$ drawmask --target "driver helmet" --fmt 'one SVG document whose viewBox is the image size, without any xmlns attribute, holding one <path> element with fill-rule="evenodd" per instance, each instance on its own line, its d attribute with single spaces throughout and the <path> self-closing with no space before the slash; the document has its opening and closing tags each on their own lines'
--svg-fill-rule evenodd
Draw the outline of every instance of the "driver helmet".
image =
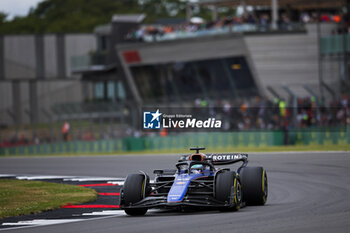
<svg viewBox="0 0 350 233">
<path fill-rule="evenodd" d="M 191 171 L 195 174 L 200 174 L 201 173 L 203 169 L 203 165 L 199 164 L 196 164 L 191 167 Z"/>
</svg>

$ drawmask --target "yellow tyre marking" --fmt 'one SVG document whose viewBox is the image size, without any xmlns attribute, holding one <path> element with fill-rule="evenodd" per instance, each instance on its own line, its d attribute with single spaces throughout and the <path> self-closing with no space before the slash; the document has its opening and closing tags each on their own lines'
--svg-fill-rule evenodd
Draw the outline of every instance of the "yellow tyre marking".
<svg viewBox="0 0 350 233">
<path fill-rule="evenodd" d="M 239 210 L 240 208 L 240 206 L 238 204 L 238 197 L 237 199 L 238 192 L 238 188 L 240 185 L 241 184 L 237 183 L 237 178 L 235 178 L 234 183 L 234 190 L 235 194 L 234 196 L 235 210 Z"/>
<path fill-rule="evenodd" d="M 240 196 L 241 194 L 241 187 L 240 183 L 238 183 L 236 191 L 236 196 L 237 198 L 237 193 L 239 187 L 240 189 L 239 188 L 240 191 Z M 236 210 L 239 210 L 240 209 L 240 205 L 238 205 L 238 199 L 236 202 Z"/>
<path fill-rule="evenodd" d="M 265 203 L 266 202 L 265 189 L 265 180 L 266 172 L 267 171 L 263 170 L 262 179 L 262 191 L 264 195 L 263 196 L 263 202 Z"/>
<path fill-rule="evenodd" d="M 141 199 L 145 198 L 144 197 L 143 193 L 144 195 L 145 182 L 145 178 L 142 183 L 141 195 Z"/>
<path fill-rule="evenodd" d="M 235 195 L 234 196 L 234 201 L 236 205 L 237 203 L 237 178 L 235 178 L 234 181 L 234 191 Z"/>
</svg>

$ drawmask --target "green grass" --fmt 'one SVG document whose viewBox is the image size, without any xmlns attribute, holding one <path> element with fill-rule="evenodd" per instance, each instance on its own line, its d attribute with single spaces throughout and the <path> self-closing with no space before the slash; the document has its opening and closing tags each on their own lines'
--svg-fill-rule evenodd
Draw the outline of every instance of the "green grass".
<svg viewBox="0 0 350 233">
<path fill-rule="evenodd" d="M 251 146 L 253 147 L 246 146 L 248 147 L 243 147 L 241 146 L 237 147 L 213 148 L 214 149 L 207 147 L 206 150 L 208 152 L 219 152 L 217 153 L 223 152 L 221 153 L 228 152 L 281 152 L 304 151 L 350 151 L 350 145 L 292 145 L 288 146 L 267 146 L 257 147 Z M 159 153 L 190 153 L 189 147 L 188 149 L 174 150 L 152 151 L 138 152 L 132 153 L 134 154 L 138 153 L 142 154 Z"/>
<path fill-rule="evenodd" d="M 91 201 L 96 200 L 97 194 L 95 190 L 82 187 L 64 184 L 51 183 L 38 181 L 29 181 L 6 179 L 0 179 L 0 218 L 9 217 L 34 213 L 39 213 L 43 211 L 56 209 L 66 204 L 78 204 Z"/>
<path fill-rule="evenodd" d="M 248 146 L 246 147 L 242 146 L 236 147 L 232 146 L 230 147 L 214 148 L 206 147 L 205 153 L 215 152 L 219 153 L 230 152 L 282 152 L 305 151 L 350 151 L 350 144 L 336 145 L 331 144 L 329 145 L 301 145 L 279 146 Z M 154 150 L 134 151 L 125 151 L 107 152 L 103 152 L 71 153 L 56 154 L 40 155 L 4 155 L 0 157 L 16 157 L 53 156 L 87 156 L 110 155 L 129 155 L 140 154 L 138 155 L 147 154 L 177 154 L 190 153 L 189 148 L 181 148 L 177 149 Z"/>
</svg>

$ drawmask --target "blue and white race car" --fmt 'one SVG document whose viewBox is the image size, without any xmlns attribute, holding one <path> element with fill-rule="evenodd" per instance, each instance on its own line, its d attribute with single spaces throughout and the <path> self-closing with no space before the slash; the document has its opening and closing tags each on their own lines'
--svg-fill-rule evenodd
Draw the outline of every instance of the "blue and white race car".
<svg viewBox="0 0 350 233">
<path fill-rule="evenodd" d="M 236 211 L 246 205 L 265 205 L 268 193 L 268 185 L 266 172 L 263 167 L 247 167 L 248 161 L 248 155 L 236 153 L 214 154 L 209 154 L 199 153 L 206 148 L 191 148 L 195 153 L 182 156 L 176 165 L 176 170 L 154 170 L 155 178 L 152 184 L 148 175 L 142 171 L 140 174 L 132 174 L 128 175 L 122 188 L 120 198 L 121 208 L 129 215 L 144 215 L 151 208 L 176 208 L 180 209 L 191 208 L 214 208 L 223 211 Z M 236 171 L 232 171 L 228 168 L 217 168 L 216 166 L 243 162 Z"/>
</svg>

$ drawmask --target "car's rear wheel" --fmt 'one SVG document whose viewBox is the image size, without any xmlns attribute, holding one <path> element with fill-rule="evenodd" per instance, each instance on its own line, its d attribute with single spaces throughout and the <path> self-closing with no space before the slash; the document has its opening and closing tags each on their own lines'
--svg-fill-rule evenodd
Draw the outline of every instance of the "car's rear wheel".
<svg viewBox="0 0 350 233">
<path fill-rule="evenodd" d="M 245 167 L 241 169 L 240 174 L 240 178 L 242 186 L 243 196 L 243 201 L 248 205 L 264 205 L 266 202 L 268 194 L 268 187 L 266 171 L 261 167 Z"/>
<path fill-rule="evenodd" d="M 240 181 L 237 176 L 235 172 L 227 171 L 225 172 L 219 173 L 216 175 L 215 184 L 215 197 L 217 200 L 230 204 L 226 207 L 221 208 L 218 210 L 223 211 L 232 211 L 239 210 L 240 208 L 242 196 L 241 186 Z"/>
<path fill-rule="evenodd" d="M 144 175 L 140 174 L 132 174 L 128 175 L 124 183 L 123 190 L 123 194 L 124 204 L 126 207 L 134 204 L 140 201 L 145 197 L 145 192 L 146 194 L 148 183 L 147 185 L 148 180 L 146 180 Z M 125 213 L 129 215 L 136 216 L 145 215 L 147 211 L 147 208 L 132 208 L 128 209 L 124 209 Z"/>
</svg>

